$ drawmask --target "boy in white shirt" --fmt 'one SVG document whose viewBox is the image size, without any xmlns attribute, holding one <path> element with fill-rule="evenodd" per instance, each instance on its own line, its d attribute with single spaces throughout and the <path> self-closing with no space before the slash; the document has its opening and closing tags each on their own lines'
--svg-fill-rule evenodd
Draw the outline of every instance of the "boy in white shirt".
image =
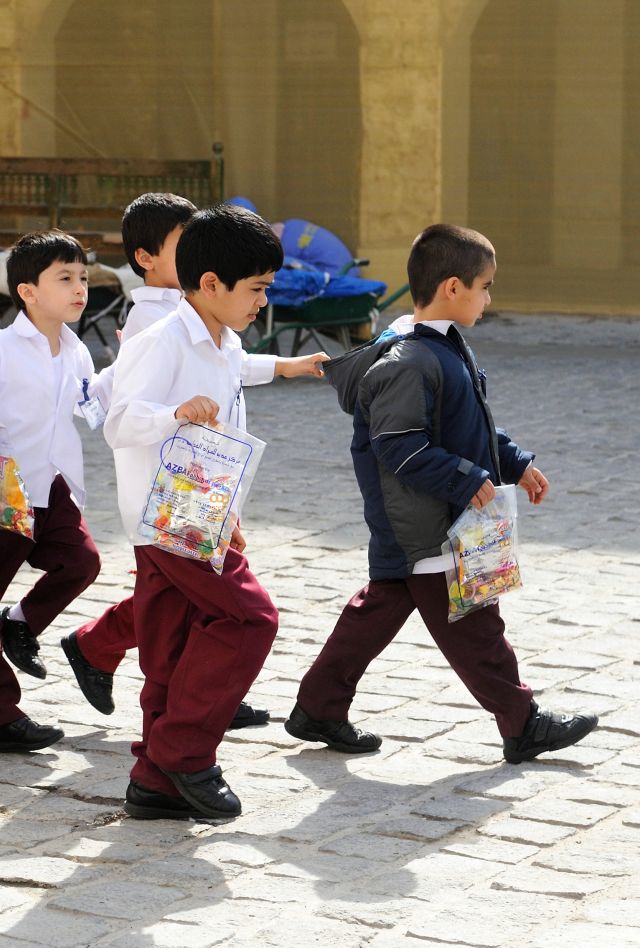
<svg viewBox="0 0 640 948">
<path fill-rule="evenodd" d="M 20 311 L 11 325 L 0 332 L 0 438 L 4 452 L 15 458 L 34 511 L 34 540 L 5 529 L 0 530 L 0 597 L 4 593 L 24 561 L 45 572 L 25 597 L 0 613 L 0 637 L 5 656 L 22 671 L 44 680 L 47 671 L 39 655 L 38 635 L 97 577 L 101 561 L 80 510 L 85 498 L 81 440 L 72 420 L 79 404 L 104 394 L 87 348 L 65 324 L 78 320 L 87 303 L 87 258 L 79 242 L 60 231 L 27 234 L 18 241 L 7 259 L 7 276 L 12 301 Z M 0 655 L 0 750 L 29 750 L 47 746 L 64 736 L 59 729 L 42 727 L 29 720 L 19 708 L 20 690 L 15 674 Z"/>
<path fill-rule="evenodd" d="M 125 529 L 134 545 L 137 567 L 133 605 L 140 664 L 145 680 L 140 699 L 143 712 L 143 738 L 131 747 L 136 758 L 124 808 L 137 818 L 204 815 L 211 819 L 229 819 L 241 813 L 241 803 L 224 781 L 215 753 L 239 702 L 261 669 L 277 631 L 277 610 L 248 567 L 242 534 L 236 526 L 221 576 L 208 563 L 184 558 L 153 546 L 136 531 L 157 468 L 161 447 L 180 422 L 206 423 L 230 419 L 237 428 L 246 427 L 242 383 L 268 381 L 274 374 L 295 374 L 307 360 L 249 359 L 235 331 L 243 331 L 266 303 L 266 290 L 283 261 L 282 248 L 267 223 L 250 211 L 223 205 L 196 213 L 185 227 L 176 252 L 177 270 L 185 295 L 176 312 L 123 346 L 117 362 L 112 405 L 105 424 L 105 437 L 114 450 L 120 509 Z"/>
<path fill-rule="evenodd" d="M 123 343 L 175 310 L 182 296 L 176 268 L 176 247 L 185 225 L 197 209 L 189 200 L 175 194 L 150 192 L 140 195 L 125 210 L 122 222 L 123 246 L 131 267 L 145 280 L 144 286 L 133 291 L 134 305 L 128 315 L 123 332 Z M 111 714 L 115 708 L 112 695 L 113 677 L 127 650 L 136 647 L 132 597 L 110 607 L 98 618 L 87 623 L 60 641 L 85 697 L 100 713 Z M 258 384 L 273 380 L 276 359 L 272 356 L 244 354 L 243 360 L 242 384 Z M 236 729 L 267 723 L 270 717 L 268 709 L 254 707 L 242 700 L 227 729 Z M 316 374 L 315 363 L 325 355 L 319 352 L 310 357 L 277 360 L 280 366 L 278 373 L 287 375 Z M 113 376 L 115 365 L 104 372 Z"/>
</svg>

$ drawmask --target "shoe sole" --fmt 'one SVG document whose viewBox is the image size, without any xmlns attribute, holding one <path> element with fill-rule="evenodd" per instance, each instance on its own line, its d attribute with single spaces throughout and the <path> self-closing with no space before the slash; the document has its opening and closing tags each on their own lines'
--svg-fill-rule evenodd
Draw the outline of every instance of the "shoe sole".
<svg viewBox="0 0 640 948">
<path fill-rule="evenodd" d="M 237 720 L 234 718 L 226 729 L 227 731 L 241 729 L 248 727 L 260 726 L 264 726 L 268 724 L 271 716 L 267 715 L 268 716 L 261 720 L 247 720 L 245 721 L 241 719 Z"/>
<path fill-rule="evenodd" d="M 133 818 L 143 820 L 155 820 L 159 819 L 174 820 L 180 820 L 184 821 L 192 819 L 196 820 L 205 818 L 201 812 L 194 810 L 177 810 L 159 807 L 149 807 L 125 801 L 123 808 L 126 813 Z"/>
<path fill-rule="evenodd" d="M 71 644 L 68 637 L 61 639 L 60 644 L 63 650 L 76 679 L 78 685 L 83 695 L 89 704 L 101 713 L 105 715 L 109 715 L 113 713 L 115 709 L 115 705 L 111 704 L 109 708 L 97 705 L 91 697 L 87 694 L 79 677 L 76 667 L 78 660 L 77 656 L 73 652 Z"/>
<path fill-rule="evenodd" d="M 26 674 L 39 680 L 44 680 L 46 677 L 46 668 L 43 669 L 43 673 L 35 673 L 32 669 L 17 661 L 10 648 L 8 647 L 6 642 L 3 642 L 2 650 L 5 657 L 18 669 Z"/>
<path fill-rule="evenodd" d="M 0 752 L 7 753 L 22 753 L 44 749 L 60 741 L 65 734 L 61 734 L 59 737 L 43 740 L 36 743 L 25 744 L 21 744 L 5 742 L 0 743 Z"/>
<path fill-rule="evenodd" d="M 579 742 L 596 728 L 598 721 L 597 716 L 593 723 L 588 722 L 582 732 L 568 740 L 559 741 L 549 746 L 537 750 L 533 748 L 529 751 L 515 757 L 513 755 L 504 759 L 509 763 L 517 764 L 531 760 L 544 753 L 557 751 L 573 745 Z"/>
<path fill-rule="evenodd" d="M 349 754 L 355 754 L 374 753 L 378 751 L 380 746 L 369 748 L 363 748 L 332 741 L 321 733 L 298 730 L 288 720 L 284 722 L 284 729 L 292 736 L 298 739 L 311 742 L 320 742 L 326 744 L 329 749 L 342 753 Z"/>
</svg>

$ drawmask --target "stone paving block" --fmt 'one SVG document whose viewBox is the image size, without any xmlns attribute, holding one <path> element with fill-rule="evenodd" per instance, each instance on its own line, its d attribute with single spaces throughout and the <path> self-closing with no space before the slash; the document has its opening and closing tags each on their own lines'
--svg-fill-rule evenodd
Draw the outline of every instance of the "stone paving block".
<svg viewBox="0 0 640 948">
<path fill-rule="evenodd" d="M 528 843 L 537 846 L 551 846 L 560 840 L 568 838 L 576 833 L 576 828 L 521 819 L 507 818 L 493 820 L 478 829 L 481 834 L 514 842 Z"/>
<path fill-rule="evenodd" d="M 162 921 L 157 923 L 142 927 L 131 927 L 125 934 L 109 940 L 109 948 L 147 948 L 151 945 L 161 948 L 208 948 L 211 946 L 227 944 L 237 928 L 229 923 L 201 926 L 188 923 L 184 924 Z"/>
<path fill-rule="evenodd" d="M 481 773 L 471 778 L 456 783 L 456 791 L 478 795 L 478 794 L 510 801 L 527 801 L 543 790 L 566 782 L 567 774 L 558 769 L 544 767 L 540 764 L 513 766 L 505 763 L 487 772 Z"/>
<path fill-rule="evenodd" d="M 575 872 L 563 871 L 559 872 L 551 869 L 525 866 L 518 866 L 512 868 L 509 872 L 491 884 L 493 889 L 521 892 L 537 893 L 572 899 L 582 899 L 591 894 L 605 889 L 611 882 L 604 877 L 593 877 L 586 874 L 579 874 Z"/>
<path fill-rule="evenodd" d="M 605 713 L 599 724 L 599 728 L 613 731 L 617 731 L 635 736 L 640 736 L 640 715 L 638 715 L 636 707 L 620 708 L 609 713 Z"/>
<path fill-rule="evenodd" d="M 638 851 L 638 834 L 631 834 L 625 830 L 603 827 L 601 832 L 597 831 L 564 847 L 543 852 L 534 860 L 534 864 L 566 872 L 588 873 L 597 876 L 625 876 L 632 874 Z"/>
<path fill-rule="evenodd" d="M 109 921 L 95 917 L 51 910 L 46 906 L 38 906 L 27 908 L 23 907 L 18 910 L 4 914 L 0 918 L 0 929 L 7 944 L 21 948 L 27 948 L 32 945 L 42 945 L 46 948 L 83 948 L 94 945 L 112 930 Z"/>
<path fill-rule="evenodd" d="M 450 792 L 442 797 L 412 804 L 411 812 L 436 820 L 443 819 L 468 823 L 482 823 L 494 814 L 502 812 L 511 805 L 502 801 L 480 796 L 467 796 L 466 794 Z"/>
<path fill-rule="evenodd" d="M 405 742 L 415 742 L 419 743 L 428 742 L 428 753 L 438 757 L 437 748 L 434 748 L 434 739 L 451 731 L 451 725 L 443 723 L 434 723 L 403 717 L 390 716 L 385 714 L 375 722 L 375 728 L 381 736 Z M 443 755 L 454 757 L 454 752 Z"/>
<path fill-rule="evenodd" d="M 418 839 L 407 839 L 391 836 L 382 836 L 372 831 L 368 833 L 353 833 L 338 837 L 321 845 L 321 851 L 378 860 L 385 862 L 392 862 L 400 858 L 415 857 L 420 850 L 424 846 L 424 842 Z"/>
<path fill-rule="evenodd" d="M 84 867 L 80 869 L 75 863 L 68 859 L 35 855 L 0 856 L 0 880 L 9 885 L 31 884 L 42 888 L 51 889 L 60 887 L 73 876 L 76 881 L 90 880 L 96 874 Z"/>
<path fill-rule="evenodd" d="M 584 804 L 573 801 L 558 799 L 554 796 L 543 796 L 536 799 L 515 804 L 512 811 L 512 816 L 516 819 L 520 817 L 529 820 L 536 820 L 548 823 L 578 827 L 589 827 L 610 816 L 617 811 L 614 807 L 597 804 Z"/>
<path fill-rule="evenodd" d="M 462 838 L 446 842 L 441 850 L 444 852 L 467 856 L 478 859 L 509 864 L 516 864 L 535 855 L 539 851 L 539 847 L 502 839 L 490 839 L 477 835 L 471 837 L 468 833 Z"/>
<path fill-rule="evenodd" d="M 580 917 L 592 922 L 599 922 L 607 925 L 635 927 L 640 930 L 640 897 L 632 898 L 605 898 L 583 906 Z"/>
<path fill-rule="evenodd" d="M 522 948 L 549 948 L 552 939 L 564 948 L 584 948 L 588 946 L 612 948 L 637 948 L 638 942 L 638 928 L 630 927 L 626 928 L 614 925 L 574 921 L 568 924 L 559 926 L 549 930 L 545 930 L 521 943 Z"/>
<path fill-rule="evenodd" d="M 466 828 L 469 824 L 463 821 L 451 819 L 443 820 L 421 817 L 413 813 L 381 821 L 371 828 L 372 832 L 382 835 L 396 836 L 402 838 L 424 842 L 441 840 L 451 836 L 461 829 Z"/>
<path fill-rule="evenodd" d="M 0 822 L 0 837 L 4 846 L 18 852 L 40 846 L 54 839 L 59 839 L 68 834 L 72 828 L 67 824 L 59 824 L 48 821 L 39 822 L 28 819 L 7 818 Z M 26 818 L 29 814 L 23 810 L 23 814 Z"/>
<path fill-rule="evenodd" d="M 48 904 L 52 907 L 108 918 L 118 918 L 136 921 L 140 919 L 141 907 L 145 916 L 162 911 L 163 915 L 172 909 L 174 905 L 188 897 L 188 887 L 185 879 L 185 887 L 180 888 L 174 885 L 155 885 L 140 881 L 136 878 L 121 879 L 107 878 L 98 882 L 73 888 L 52 898 Z"/>
</svg>

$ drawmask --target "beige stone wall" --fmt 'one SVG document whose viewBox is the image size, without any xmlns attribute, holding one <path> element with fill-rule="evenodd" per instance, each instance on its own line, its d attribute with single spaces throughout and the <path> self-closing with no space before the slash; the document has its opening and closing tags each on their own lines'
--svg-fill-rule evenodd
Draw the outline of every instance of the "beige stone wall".
<svg viewBox="0 0 640 948">
<path fill-rule="evenodd" d="M 385 280 L 392 291 L 405 282 L 405 264 L 411 240 L 426 224 L 443 219 L 484 230 L 498 248 L 499 271 L 494 300 L 497 307 L 537 310 L 639 312 L 640 224 L 640 0 L 405 0 L 181 0 L 6 0 L 0 0 L 0 152 L 5 155 L 73 155 L 205 157 L 215 139 L 226 143 L 227 195 L 246 193 L 267 218 L 303 217 L 335 231 L 357 254 L 371 258 L 368 275 Z"/>
</svg>

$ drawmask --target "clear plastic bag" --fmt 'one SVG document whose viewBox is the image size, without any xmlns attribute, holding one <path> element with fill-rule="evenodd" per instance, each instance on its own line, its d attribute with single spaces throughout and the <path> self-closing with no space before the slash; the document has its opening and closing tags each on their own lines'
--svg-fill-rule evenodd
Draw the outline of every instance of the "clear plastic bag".
<svg viewBox="0 0 640 948">
<path fill-rule="evenodd" d="M 211 427 L 194 424 L 181 425 L 161 446 L 160 463 L 138 526 L 139 534 L 160 548 L 181 556 L 209 562 L 216 573 L 222 573 L 225 557 L 233 531 L 265 447 L 264 442 L 228 424 L 220 423 Z"/>
<path fill-rule="evenodd" d="M 497 596 L 522 585 L 517 554 L 517 510 L 516 489 L 514 485 L 496 487 L 496 497 L 481 509 L 469 506 L 448 530 L 448 539 L 442 546 L 443 555 L 453 555 L 454 565 L 446 571 L 449 600 L 448 622 L 455 622 L 471 612 L 496 601 Z"/>
<path fill-rule="evenodd" d="M 14 458 L 0 454 L 0 528 L 9 530 L 33 540 L 34 518 L 34 512 L 28 497 L 27 491 Z"/>
</svg>

